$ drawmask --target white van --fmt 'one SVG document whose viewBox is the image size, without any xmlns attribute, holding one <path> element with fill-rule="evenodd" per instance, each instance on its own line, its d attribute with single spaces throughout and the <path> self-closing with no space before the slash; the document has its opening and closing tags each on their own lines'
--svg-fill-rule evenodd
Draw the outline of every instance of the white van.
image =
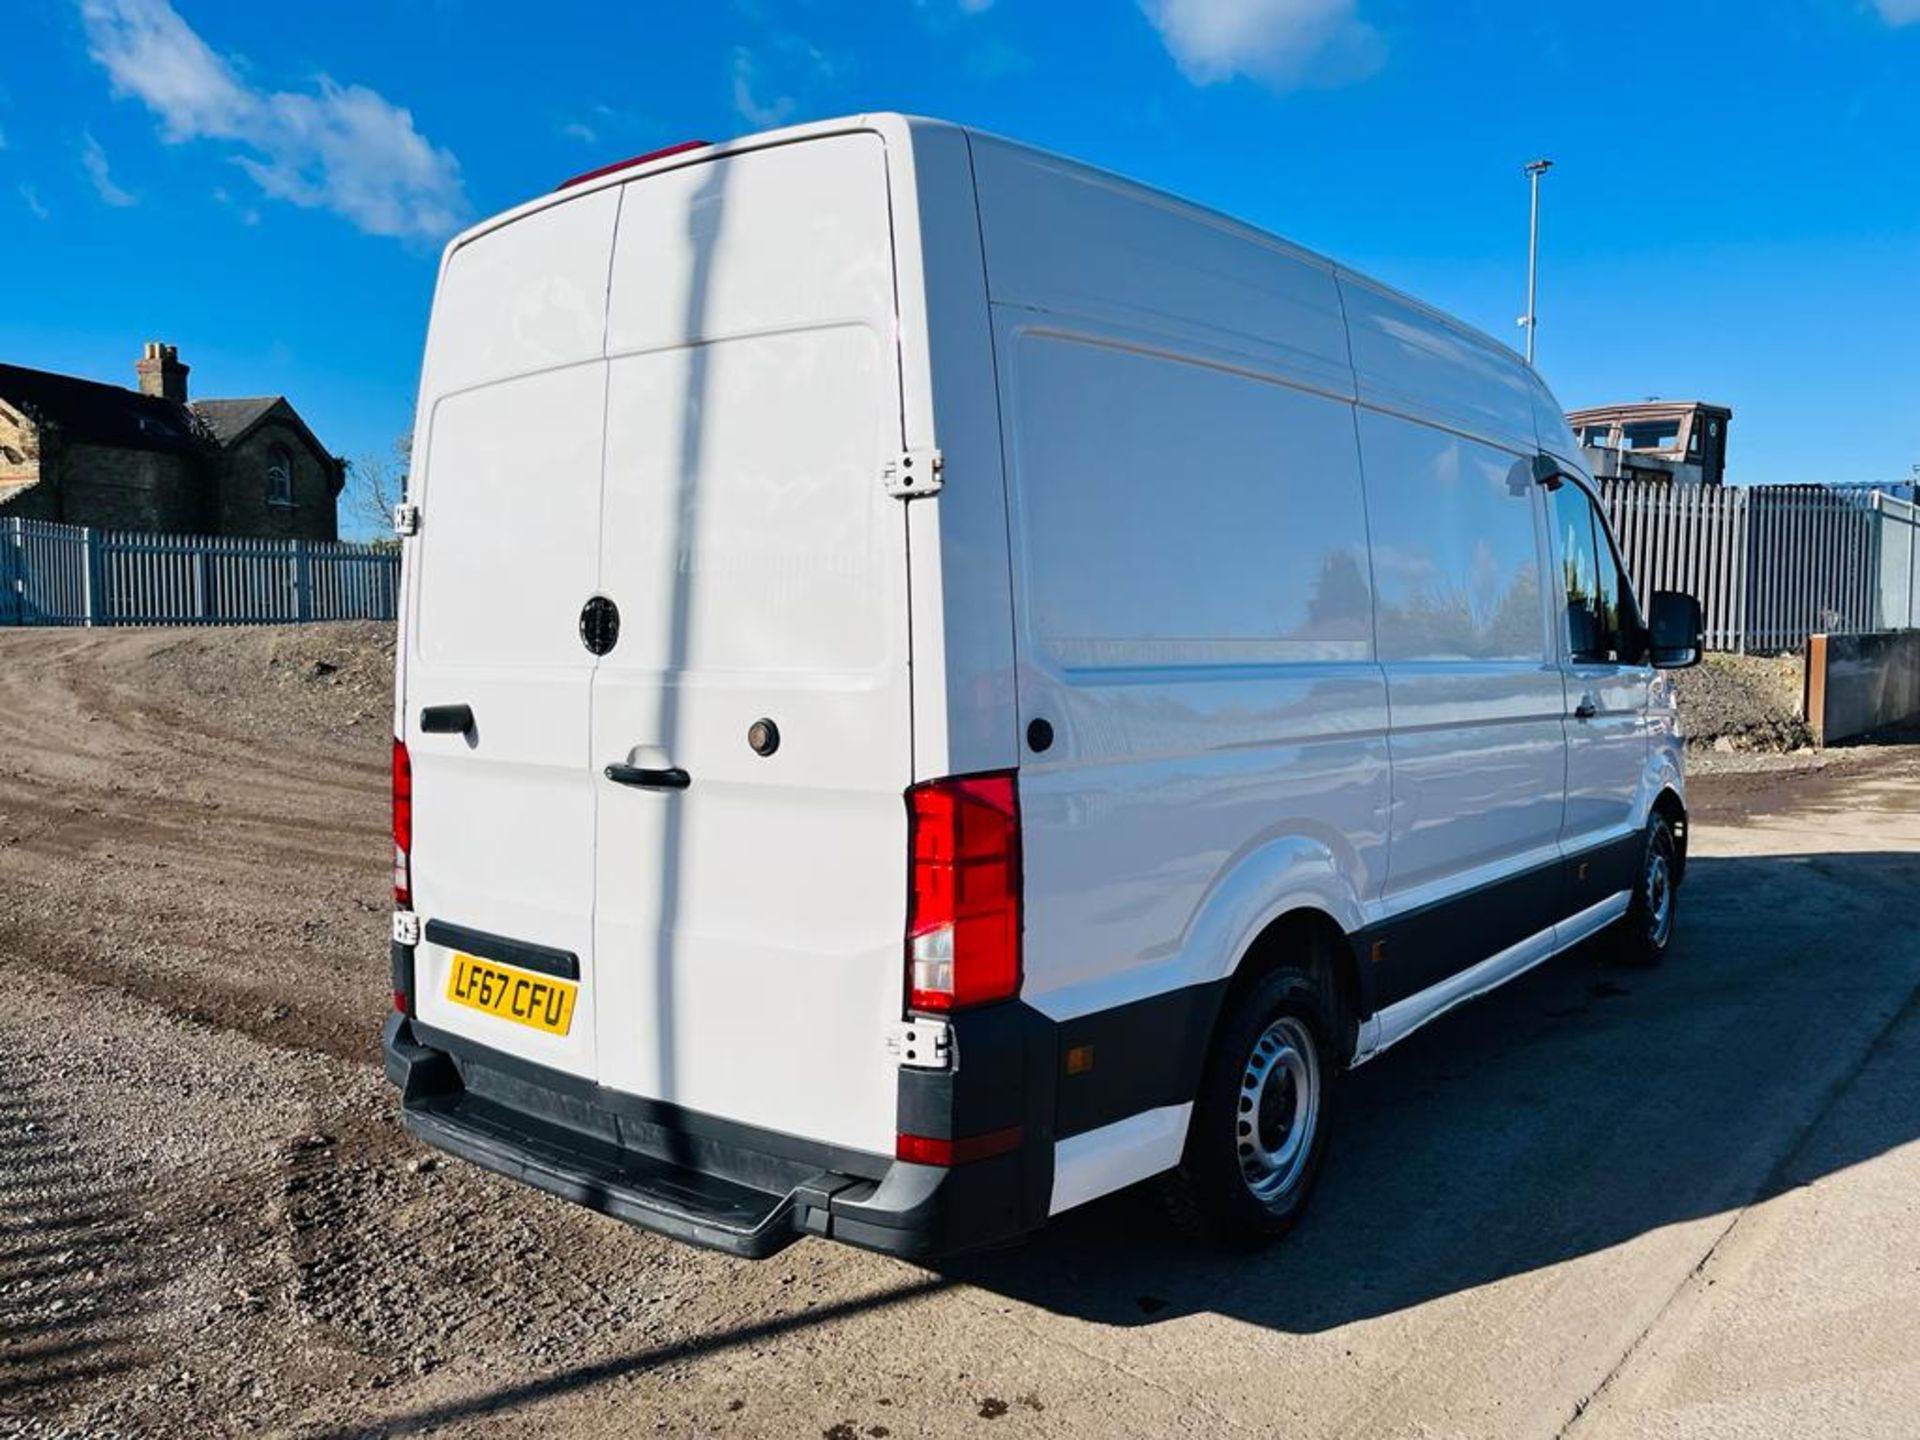
<svg viewBox="0 0 1920 1440">
<path fill-rule="evenodd" d="M 1093 1197 L 1160 1176 L 1179 1217 L 1236 1239 L 1281 1233 L 1308 1197 L 1329 1132 L 1333 1078 L 1445 1011 L 1611 925 L 1642 961 L 1666 948 L 1687 847 L 1681 753 L 1666 667 L 1698 658 L 1699 607 L 1660 593 L 1644 625 L 1557 401 L 1512 351 L 1412 300 L 1247 226 L 1089 168 L 950 125 L 880 114 L 666 152 L 594 175 L 470 230 L 446 249 L 426 348 L 408 505 L 396 707 L 394 1004 L 384 1049 L 411 1131 L 450 1152 L 650 1229 L 755 1257 L 808 1233 L 915 1256 L 1011 1241 Z"/>
</svg>

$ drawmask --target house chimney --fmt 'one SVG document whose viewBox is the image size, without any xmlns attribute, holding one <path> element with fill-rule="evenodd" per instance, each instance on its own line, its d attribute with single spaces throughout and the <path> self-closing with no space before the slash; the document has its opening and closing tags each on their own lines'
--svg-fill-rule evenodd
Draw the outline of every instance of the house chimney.
<svg viewBox="0 0 1920 1440">
<path fill-rule="evenodd" d="M 145 395 L 161 398 L 178 403 L 186 403 L 188 396 L 187 378 L 190 367 L 178 361 L 176 345 L 150 341 L 145 343 L 143 356 L 136 363 L 140 392 Z"/>
</svg>

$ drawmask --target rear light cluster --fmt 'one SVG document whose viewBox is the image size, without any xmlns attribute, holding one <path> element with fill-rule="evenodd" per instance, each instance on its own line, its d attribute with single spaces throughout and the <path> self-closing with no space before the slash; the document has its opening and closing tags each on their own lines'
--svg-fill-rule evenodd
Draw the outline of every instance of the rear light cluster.
<svg viewBox="0 0 1920 1440">
<path fill-rule="evenodd" d="M 907 935 L 908 1005 L 918 1011 L 948 1012 L 1015 996 L 1021 979 L 1021 852 L 1015 776 L 1010 772 L 935 780 L 908 790 L 911 885 Z"/>
<path fill-rule="evenodd" d="M 412 779 L 409 753 L 404 741 L 394 738 L 392 754 L 392 823 L 394 846 L 393 888 L 395 905 L 404 908 L 411 907 L 410 858 L 412 827 Z"/>
</svg>

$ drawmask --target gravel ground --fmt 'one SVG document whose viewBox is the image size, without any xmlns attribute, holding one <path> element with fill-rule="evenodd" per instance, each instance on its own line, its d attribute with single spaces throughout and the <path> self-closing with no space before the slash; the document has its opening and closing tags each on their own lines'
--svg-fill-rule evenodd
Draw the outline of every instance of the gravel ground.
<svg viewBox="0 0 1920 1440">
<path fill-rule="evenodd" d="M 735 1435 L 745 1436 L 1536 1435 L 1657 1433 L 1680 1413 L 1712 1416 L 1702 1433 L 1816 1433 L 1837 1412 L 1848 1434 L 1910 1435 L 1911 1408 L 1858 1398 L 1915 1394 L 1920 1302 L 1920 1130 L 1907 1103 L 1920 1059 L 1913 1009 L 1920 945 L 1903 915 L 1920 875 L 1920 754 L 1895 748 L 1828 752 L 1821 765 L 1708 778 L 1695 791 L 1694 861 L 1673 961 L 1653 975 L 1614 973 L 1572 954 L 1425 1031 L 1347 1081 L 1324 1191 L 1294 1240 L 1262 1257 L 1222 1259 L 1174 1241 L 1134 1194 L 1085 1207 L 1018 1252 L 930 1271 L 810 1240 L 755 1266 L 662 1241 L 428 1153 L 400 1131 L 375 1053 L 385 1001 L 387 645 L 377 628 L 0 634 L 0 1436 Z M 1725 1325 L 1708 1288 L 1759 1237 L 1821 1236 L 1875 1283 L 1749 1284 L 1745 1327 Z M 1854 1410 L 1803 1408 L 1790 1353 L 1763 1383 L 1699 1336 L 1785 1350 L 1818 1332 L 1822 1383 Z"/>
<path fill-rule="evenodd" d="M 12 995 L 0 1049 L 0 1334 L 0 1416 L 58 1398 L 63 1427 L 162 1434 L 244 1431 L 330 1411 L 327 1396 L 422 1388 L 452 1352 L 485 1351 L 484 1373 L 525 1371 L 557 1356 L 592 1354 L 607 1336 L 649 1332 L 701 1287 L 668 1282 L 714 1262 L 678 1247 L 630 1245 L 631 1233 L 567 1206 L 532 1206 L 508 1186 L 420 1151 L 394 1124 L 376 1047 L 385 1009 L 387 778 L 392 646 L 383 626 L 176 632 L 0 632 L 0 952 Z"/>
<path fill-rule="evenodd" d="M 1709 652 L 1698 667 L 1672 672 L 1680 708 L 1682 729 L 1691 750 L 1724 753 L 1789 752 L 1813 746 L 1813 734 L 1802 717 L 1802 662 L 1796 654 L 1773 657 L 1746 656 Z"/>
</svg>

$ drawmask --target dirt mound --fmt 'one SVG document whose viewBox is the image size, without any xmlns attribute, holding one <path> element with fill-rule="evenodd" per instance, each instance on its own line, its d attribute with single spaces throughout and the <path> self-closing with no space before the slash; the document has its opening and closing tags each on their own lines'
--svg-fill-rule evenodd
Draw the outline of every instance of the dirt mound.
<svg viewBox="0 0 1920 1440">
<path fill-rule="evenodd" d="M 387 723 L 392 704 L 395 628 L 388 622 L 348 622 L 290 627 L 236 627 L 164 632 L 168 639 L 139 656 L 147 693 L 175 702 L 190 711 L 216 710 L 224 724 L 262 735 L 320 731 L 332 735 Z"/>
<path fill-rule="evenodd" d="M 1792 751 L 1813 744 L 1813 736 L 1801 714 L 1801 662 L 1798 656 L 1764 657 L 1709 653 L 1698 667 L 1673 673 L 1684 735 L 1689 747 L 1733 751 Z"/>
</svg>

